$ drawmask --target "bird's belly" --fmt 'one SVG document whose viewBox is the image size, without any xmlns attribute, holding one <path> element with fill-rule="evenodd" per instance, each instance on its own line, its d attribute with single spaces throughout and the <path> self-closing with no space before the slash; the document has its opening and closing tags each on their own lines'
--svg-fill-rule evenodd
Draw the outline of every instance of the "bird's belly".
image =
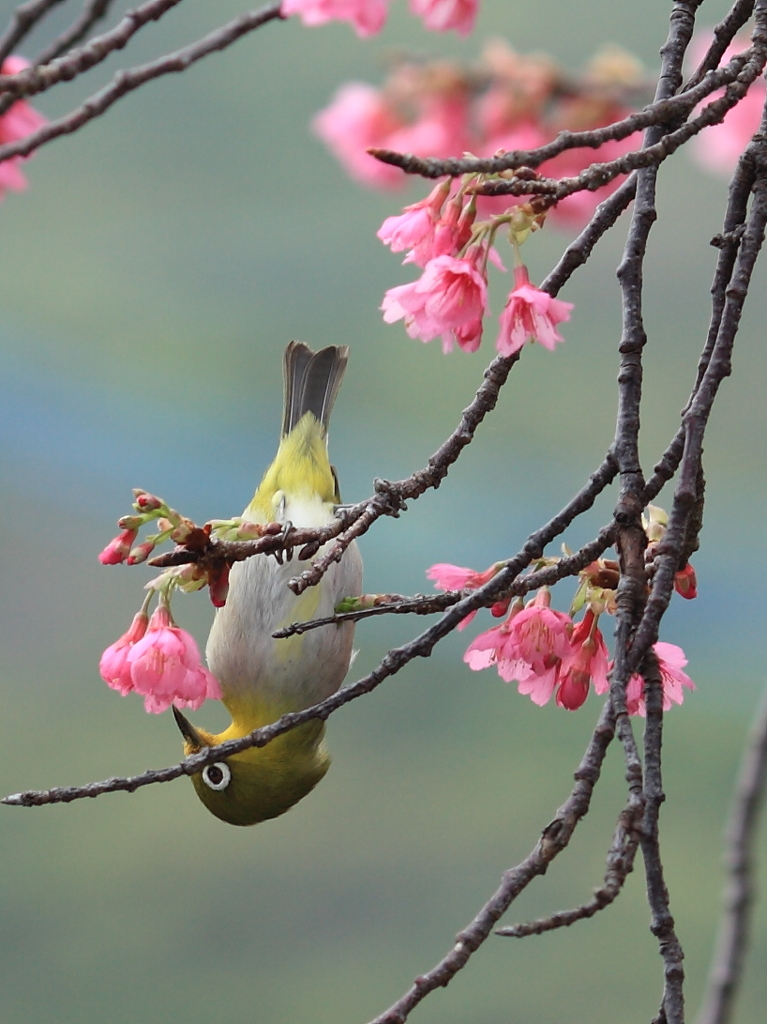
<svg viewBox="0 0 767 1024">
<path fill-rule="evenodd" d="M 355 544 L 346 551 L 340 562 L 332 565 L 319 584 L 296 597 L 287 587 L 288 580 L 300 570 L 301 563 L 290 562 L 280 567 L 272 557 L 257 556 L 232 566 L 227 604 L 217 612 L 206 649 L 209 667 L 220 683 L 225 703 L 239 707 L 250 705 L 256 717 L 271 718 L 287 711 L 308 707 L 335 692 L 343 681 L 351 661 L 354 623 L 327 625 L 287 639 L 274 639 L 271 634 L 293 622 L 330 616 L 341 598 L 360 594 L 361 588 L 361 558 Z"/>
</svg>

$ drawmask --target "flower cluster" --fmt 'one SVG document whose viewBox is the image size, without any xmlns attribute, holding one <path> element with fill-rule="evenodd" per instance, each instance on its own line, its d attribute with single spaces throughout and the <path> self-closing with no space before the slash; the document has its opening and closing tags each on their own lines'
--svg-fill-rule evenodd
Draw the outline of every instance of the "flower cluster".
<svg viewBox="0 0 767 1024">
<path fill-rule="evenodd" d="M 15 142 L 33 133 L 46 123 L 46 119 L 23 100 L 16 100 L 0 118 L 0 145 Z M 25 158 L 18 156 L 0 163 L 0 199 L 6 190 L 24 190 L 27 186 L 27 182 L 21 170 L 21 166 Z M 5 59 L 0 67 L 0 75 L 15 75 L 30 66 L 28 61 L 19 56 L 13 55 Z"/>
<path fill-rule="evenodd" d="M 553 139 L 562 129 L 581 130 L 600 128 L 627 115 L 641 97 L 644 84 L 642 68 L 632 56 L 614 46 L 599 52 L 581 77 L 573 77 L 544 55 L 519 55 L 499 40 L 486 47 L 479 65 L 468 68 L 446 61 L 421 64 L 400 63 L 380 90 L 362 83 L 347 84 L 315 119 L 314 130 L 355 180 L 377 188 L 397 187 L 405 182 L 403 171 L 380 162 L 366 152 L 372 147 L 429 157 L 460 157 L 467 151 L 478 156 L 536 148 Z M 609 141 L 597 149 L 571 149 L 540 165 L 540 174 L 555 178 L 575 176 L 595 161 L 609 161 L 639 146 L 641 138 L 636 134 L 617 142 Z M 599 190 L 578 192 L 558 203 L 551 216 L 567 228 L 586 222 L 596 207 L 621 181 L 617 178 Z M 479 197 L 480 216 L 501 212 L 514 202 L 525 203 L 525 197 Z"/>
<path fill-rule="evenodd" d="M 497 602 L 491 609 L 492 615 L 504 618 L 500 624 L 480 634 L 469 644 L 463 659 L 475 672 L 494 665 L 504 682 L 516 682 L 520 693 L 529 696 L 534 703 L 543 706 L 554 696 L 557 705 L 573 711 L 582 706 L 592 685 L 596 694 L 608 693 L 612 665 L 604 638 L 598 624 L 601 615 L 615 613 L 615 594 L 619 578 L 618 563 L 608 559 L 599 559 L 581 571 L 578 588 L 568 614 L 552 609 L 550 589 L 543 586 L 526 606 L 520 598 Z M 683 669 L 687 662 L 683 651 L 674 645 L 658 641 L 653 648 L 658 661 L 662 686 L 664 710 L 683 702 L 684 690 L 696 688 Z M 483 573 L 443 563 L 430 567 L 426 575 L 444 589 L 471 590 L 483 586 L 499 571 L 503 563 L 496 563 Z M 645 682 L 641 675 L 635 673 L 628 682 L 626 693 L 627 711 L 633 715 L 646 715 Z M 557 558 L 539 559 L 537 567 L 556 564 Z M 461 622 L 461 629 L 474 617 L 473 613 Z M 663 512 L 651 506 L 650 517 Z M 582 610 L 584 615 L 578 622 L 574 619 Z"/>
<path fill-rule="evenodd" d="M 191 635 L 177 626 L 172 617 L 168 602 L 161 597 L 160 605 L 149 619 L 145 607 L 135 616 L 130 629 L 113 644 L 105 650 L 100 660 L 100 674 L 107 684 L 124 696 L 133 691 L 143 696 L 146 712 L 160 713 L 172 706 L 198 709 L 206 699 L 221 699 L 218 682 L 202 664 L 197 646 Z"/>
<path fill-rule="evenodd" d="M 317 26 L 333 21 L 345 21 L 351 23 L 359 37 L 368 37 L 378 33 L 384 26 L 388 13 L 388 0 L 283 0 L 280 11 L 284 17 L 298 15 L 305 26 Z M 473 29 L 478 9 L 478 0 L 409 0 L 410 12 L 422 20 L 426 28 L 432 31 L 443 31 L 454 30 L 462 35 L 468 35 Z"/>
<path fill-rule="evenodd" d="M 133 691 L 142 695 L 147 712 L 160 713 L 172 706 L 197 708 L 207 699 L 221 699 L 218 682 L 203 665 L 194 639 L 174 622 L 170 609 L 171 596 L 176 589 L 191 593 L 207 585 L 212 603 L 217 608 L 227 603 L 229 563 L 209 560 L 203 570 L 193 563 L 166 569 L 147 584 L 148 596 L 128 631 L 104 651 L 100 663 L 100 673 L 107 684 L 124 696 Z M 242 519 L 216 520 L 199 527 L 170 507 L 164 500 L 141 489 L 134 489 L 133 514 L 122 517 L 118 522 L 121 532 L 99 554 L 99 561 L 105 565 L 142 563 L 151 555 L 157 546 L 167 540 L 202 550 L 213 537 L 228 540 L 246 540 L 281 532 L 284 527 L 279 523 L 260 525 Z M 135 545 L 140 529 L 152 521 L 157 521 L 158 532 L 148 536 L 141 544 Z M 158 607 L 150 618 L 146 612 L 155 594 L 159 599 Z"/>
<path fill-rule="evenodd" d="M 408 251 L 403 263 L 413 263 L 424 269 L 417 281 L 387 290 L 381 307 L 387 324 L 403 319 L 409 336 L 426 342 L 441 336 L 444 352 L 450 352 L 454 343 L 469 353 L 480 346 L 488 303 L 487 270 L 488 261 L 505 270 L 492 244 L 500 228 L 506 228 L 515 254 L 515 281 L 502 314 L 495 348 L 506 357 L 518 352 L 527 341 L 537 341 L 551 350 L 562 340 L 556 325 L 569 319 L 572 306 L 531 285 L 526 267 L 521 263 L 520 244 L 542 224 L 545 214 L 536 214 L 531 205 L 517 206 L 486 221 L 477 221 L 477 201 L 472 190 L 483 176 L 466 175 L 453 195 L 450 180 L 437 185 L 426 199 L 406 207 L 401 215 L 386 218 L 377 236 L 395 252 Z"/>
</svg>

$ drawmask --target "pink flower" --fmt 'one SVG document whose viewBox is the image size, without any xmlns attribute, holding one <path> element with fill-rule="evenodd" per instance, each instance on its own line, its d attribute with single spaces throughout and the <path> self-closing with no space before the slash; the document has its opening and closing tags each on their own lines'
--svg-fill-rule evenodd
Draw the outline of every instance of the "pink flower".
<svg viewBox="0 0 767 1024">
<path fill-rule="evenodd" d="M 158 714 L 174 704 L 179 707 L 199 708 L 206 698 L 220 699 L 221 695 L 217 681 L 201 664 L 199 653 L 194 638 L 174 623 L 167 607 L 161 605 L 151 616 L 145 636 L 134 644 L 128 652 L 127 659 L 133 689 L 144 697 L 145 710 Z"/>
<path fill-rule="evenodd" d="M 0 118 L 0 145 L 14 142 L 31 134 L 46 123 L 46 119 L 23 100 L 16 100 Z M 21 163 L 25 158 L 18 156 L 0 163 L 0 199 L 5 189 L 22 190 L 27 187 L 27 180 L 21 172 Z M 14 75 L 30 66 L 28 61 L 19 56 L 9 56 L 0 67 L 0 75 Z"/>
<path fill-rule="evenodd" d="M 314 27 L 333 21 L 347 21 L 351 23 L 360 37 L 367 37 L 378 33 L 384 25 L 388 12 L 387 3 L 383 0 L 283 0 L 280 13 L 285 17 L 298 14 L 304 25 Z"/>
<path fill-rule="evenodd" d="M 652 647 L 658 659 L 663 693 L 663 711 L 669 710 L 673 703 L 682 704 L 684 696 L 683 688 L 696 689 L 694 683 L 682 670 L 687 663 L 683 650 L 677 646 L 659 641 Z M 634 674 L 629 681 L 626 692 L 627 710 L 630 715 L 646 716 L 645 689 L 644 679 L 638 674 Z"/>
<path fill-rule="evenodd" d="M 434 31 L 446 31 L 452 29 L 465 36 L 472 32 L 478 9 L 478 0 L 410 0 L 410 9 L 412 13 L 422 19 L 427 29 Z"/>
<path fill-rule="evenodd" d="M 595 692 L 599 694 L 607 692 L 609 685 L 607 675 L 609 666 L 607 649 L 601 632 L 596 625 L 596 617 L 591 609 L 588 609 L 583 620 L 574 627 L 571 637 L 572 650 L 563 660 L 559 675 L 559 686 L 556 698 L 557 704 L 570 710 L 575 710 L 583 704 L 588 694 L 590 682 L 593 680 Z"/>
<path fill-rule="evenodd" d="M 113 644 L 104 651 L 100 660 L 99 667 L 100 673 L 105 682 L 112 688 L 117 690 L 124 696 L 133 690 L 133 684 L 130 673 L 130 667 L 128 663 L 128 655 L 137 641 L 143 638 L 147 630 L 148 618 L 147 614 L 142 610 L 134 617 L 131 627 Z"/>
<path fill-rule="evenodd" d="M 99 561 L 105 565 L 109 565 L 122 563 L 128 556 L 139 531 L 135 529 L 127 529 L 122 532 L 107 545 L 98 556 Z"/>
<path fill-rule="evenodd" d="M 437 185 L 427 198 L 416 203 L 405 207 L 401 215 L 388 217 L 377 233 L 377 237 L 385 244 L 390 246 L 392 252 L 398 252 L 422 246 L 426 247 L 428 254 L 424 262 L 412 259 L 413 252 L 404 262 L 418 262 L 422 267 L 432 256 L 433 239 L 435 228 L 440 219 L 443 204 L 449 193 L 451 185 L 449 180 Z"/>
<path fill-rule="evenodd" d="M 352 178 L 366 185 L 388 188 L 400 186 L 404 181 L 403 171 L 379 161 L 365 151 L 370 147 L 387 147 L 389 138 L 402 124 L 381 92 L 366 83 L 351 82 L 339 89 L 330 105 L 316 115 L 313 122 L 313 130 L 330 149 Z"/>
<path fill-rule="evenodd" d="M 381 308 L 384 312 L 384 319 L 388 324 L 404 318 L 408 336 L 428 342 L 441 334 L 443 342 L 443 351 L 450 352 L 454 338 L 460 346 L 472 351 L 479 342 L 477 331 L 487 306 L 487 286 L 485 274 L 476 265 L 483 257 L 484 251 L 481 246 L 474 246 L 460 259 L 445 255 L 436 257 L 428 262 L 419 281 L 389 289 L 386 293 Z"/>
<path fill-rule="evenodd" d="M 514 269 L 515 284 L 500 319 L 501 328 L 496 345 L 498 351 L 505 356 L 509 356 L 520 350 L 528 340 L 535 340 L 551 351 L 558 342 L 564 341 L 555 328 L 558 323 L 569 320 L 573 304 L 553 298 L 547 293 L 531 285 L 526 266 L 519 266 Z"/>
<path fill-rule="evenodd" d="M 498 566 L 494 565 L 482 573 L 478 573 L 471 569 L 457 566 L 447 563 L 437 563 L 429 568 L 426 573 L 427 578 L 434 581 L 436 587 L 447 590 L 477 589 L 489 581 L 498 572 Z M 473 620 L 477 613 L 476 610 L 469 613 L 458 625 L 458 630 L 462 630 Z"/>
<path fill-rule="evenodd" d="M 502 624 L 478 636 L 469 646 L 463 659 L 474 671 L 496 663 L 500 677 L 509 682 L 517 680 L 519 692 L 530 696 L 533 701 L 541 706 L 547 703 L 558 684 L 560 668 L 564 659 L 572 652 L 570 637 L 572 622 L 569 615 L 550 609 L 550 594 L 544 587 L 525 609 L 512 608 L 509 618 Z"/>
</svg>

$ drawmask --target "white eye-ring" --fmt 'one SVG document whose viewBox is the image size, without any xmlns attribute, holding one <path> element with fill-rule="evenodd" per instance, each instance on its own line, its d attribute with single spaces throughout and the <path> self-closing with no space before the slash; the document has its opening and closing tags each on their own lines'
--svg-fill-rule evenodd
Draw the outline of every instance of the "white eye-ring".
<svg viewBox="0 0 767 1024">
<path fill-rule="evenodd" d="M 231 780 L 231 771 L 228 765 L 224 762 L 217 762 L 205 767 L 202 772 L 202 779 L 209 788 L 215 791 L 221 791 L 227 788 Z"/>
</svg>

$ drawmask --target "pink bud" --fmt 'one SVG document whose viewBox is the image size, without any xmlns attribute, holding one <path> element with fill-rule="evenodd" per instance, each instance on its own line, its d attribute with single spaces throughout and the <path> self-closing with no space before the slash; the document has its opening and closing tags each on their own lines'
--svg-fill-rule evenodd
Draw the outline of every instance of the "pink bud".
<svg viewBox="0 0 767 1024">
<path fill-rule="evenodd" d="M 146 541 L 132 549 L 127 559 L 127 565 L 139 564 L 146 560 L 154 550 L 155 544 L 151 541 Z"/>
<path fill-rule="evenodd" d="M 674 581 L 674 587 L 677 593 L 682 597 L 686 599 L 694 599 L 697 595 L 697 579 L 695 571 L 688 562 L 683 569 L 675 574 Z"/>
<path fill-rule="evenodd" d="M 164 503 L 161 499 L 142 490 L 138 489 L 134 489 L 134 495 L 136 499 L 136 503 L 143 511 L 155 511 L 161 508 Z"/>
<path fill-rule="evenodd" d="M 99 555 L 98 558 L 101 564 L 108 565 L 123 563 L 128 555 L 138 532 L 136 529 L 126 529 L 117 537 L 112 540 Z"/>
</svg>

